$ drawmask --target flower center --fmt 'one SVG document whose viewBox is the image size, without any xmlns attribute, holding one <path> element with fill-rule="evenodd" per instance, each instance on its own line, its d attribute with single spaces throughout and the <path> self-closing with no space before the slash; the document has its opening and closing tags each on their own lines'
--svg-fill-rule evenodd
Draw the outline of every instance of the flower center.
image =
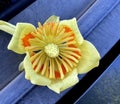
<svg viewBox="0 0 120 104">
<path fill-rule="evenodd" d="M 51 44 L 46 45 L 44 48 L 45 53 L 50 57 L 53 58 L 57 57 L 59 54 L 59 49 L 57 45 L 53 43 L 49 43 Z"/>
<path fill-rule="evenodd" d="M 23 40 L 23 44 L 27 52 L 28 51 L 30 54 L 30 60 L 32 64 L 32 66 L 35 72 L 48 78 L 55 79 L 63 79 L 66 75 L 68 73 L 72 71 L 77 65 L 81 57 L 81 53 L 75 38 L 76 38 L 74 32 L 70 27 L 62 25 L 60 25 L 57 23 L 49 22 L 51 23 L 47 23 L 42 26 L 39 22 L 38 26 L 39 26 L 35 32 L 32 32 L 24 37 L 22 40 Z"/>
</svg>

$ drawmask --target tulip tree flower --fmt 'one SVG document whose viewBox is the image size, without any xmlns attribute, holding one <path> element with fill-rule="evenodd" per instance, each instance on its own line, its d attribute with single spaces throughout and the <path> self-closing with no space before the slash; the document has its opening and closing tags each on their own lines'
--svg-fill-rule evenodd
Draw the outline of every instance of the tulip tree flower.
<svg viewBox="0 0 120 104">
<path fill-rule="evenodd" d="M 79 30 L 77 25 L 76 18 L 65 20 L 60 21 L 58 16 L 52 16 L 47 19 L 43 25 L 42 26 L 40 22 L 38 22 L 38 26 L 37 28 L 32 25 L 33 24 L 27 23 L 17 23 L 16 26 L 13 25 L 7 22 L 1 20 L 0 23 L 0 30 L 2 30 L 12 35 L 12 37 L 9 44 L 8 45 L 8 49 L 13 51 L 19 54 L 26 54 L 26 55 L 23 61 L 19 66 L 20 70 L 24 67 L 25 74 L 25 78 L 31 81 L 32 84 L 40 85 L 42 86 L 46 86 L 52 90 L 58 93 L 74 85 L 79 82 L 78 75 L 79 74 L 81 74 L 86 73 L 95 67 L 99 65 L 100 56 L 93 44 L 86 40 L 84 40 Z"/>
</svg>

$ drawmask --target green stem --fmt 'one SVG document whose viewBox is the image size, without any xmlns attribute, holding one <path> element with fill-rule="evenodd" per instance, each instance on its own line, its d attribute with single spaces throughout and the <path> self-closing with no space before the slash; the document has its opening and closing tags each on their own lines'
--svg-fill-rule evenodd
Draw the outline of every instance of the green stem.
<svg viewBox="0 0 120 104">
<path fill-rule="evenodd" d="M 0 30 L 4 31 L 12 35 L 13 35 L 16 27 L 13 25 L 7 22 L 0 20 Z"/>
</svg>

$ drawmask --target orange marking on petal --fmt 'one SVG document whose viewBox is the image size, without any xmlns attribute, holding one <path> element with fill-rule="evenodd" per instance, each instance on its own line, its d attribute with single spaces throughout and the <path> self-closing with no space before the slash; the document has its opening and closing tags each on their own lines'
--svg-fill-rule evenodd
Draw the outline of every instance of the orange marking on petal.
<svg viewBox="0 0 120 104">
<path fill-rule="evenodd" d="M 72 31 L 69 27 L 65 26 L 65 28 L 64 26 L 65 32 L 69 32 Z"/>
<path fill-rule="evenodd" d="M 49 22 L 46 24 L 52 27 L 56 24 L 53 22 Z"/>
<path fill-rule="evenodd" d="M 73 62 L 75 61 L 69 58 L 68 59 Z"/>
<path fill-rule="evenodd" d="M 67 42 L 70 42 L 74 40 L 75 39 L 71 39 Z"/>
<path fill-rule="evenodd" d="M 80 57 L 81 55 L 82 54 L 78 51 L 72 51 L 75 53 L 79 55 Z"/>
<path fill-rule="evenodd" d="M 74 44 L 70 44 L 69 46 L 68 44 L 68 47 L 72 47 L 77 48 Z"/>
<path fill-rule="evenodd" d="M 34 63 L 34 59 L 31 63 L 33 64 Z"/>
<path fill-rule="evenodd" d="M 32 69 L 36 70 L 37 65 Z"/>
<path fill-rule="evenodd" d="M 66 74 L 66 70 L 63 64 L 61 65 L 64 76 Z"/>
<path fill-rule="evenodd" d="M 75 39 L 75 34 L 74 33 L 70 35 L 70 37 L 74 37 Z"/>
<path fill-rule="evenodd" d="M 78 60 L 79 58 L 73 55 L 70 56 L 72 56 Z"/>
<path fill-rule="evenodd" d="M 33 51 L 30 55 L 30 57 L 34 56 L 35 54 Z"/>
<path fill-rule="evenodd" d="M 53 21 L 51 24 L 53 28 L 55 24 L 55 23 Z"/>
<path fill-rule="evenodd" d="M 30 32 L 29 34 L 25 35 L 24 39 L 23 37 L 22 39 L 24 47 L 30 46 L 29 39 L 35 38 L 34 37 Z"/>
<path fill-rule="evenodd" d="M 60 73 L 57 71 L 55 71 L 55 77 L 56 79 L 60 78 Z"/>
<path fill-rule="evenodd" d="M 44 66 L 44 64 L 43 64 L 40 69 L 41 72 Z"/>
</svg>

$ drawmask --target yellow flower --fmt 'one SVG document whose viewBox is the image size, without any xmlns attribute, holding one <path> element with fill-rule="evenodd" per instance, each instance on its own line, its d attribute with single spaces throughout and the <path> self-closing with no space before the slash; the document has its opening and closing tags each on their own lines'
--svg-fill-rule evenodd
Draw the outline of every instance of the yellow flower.
<svg viewBox="0 0 120 104">
<path fill-rule="evenodd" d="M 99 65 L 100 56 L 98 52 L 94 46 L 89 42 L 86 40 L 84 40 L 78 28 L 77 23 L 75 18 L 69 20 L 65 20 L 59 21 L 59 17 L 53 16 L 51 16 L 42 26 L 39 21 L 38 26 L 36 29 L 32 24 L 26 23 L 19 23 L 15 26 L 11 24 L 4 21 L 0 21 L 0 30 L 6 31 L 12 35 L 12 38 L 7 48 L 19 54 L 23 54 L 26 53 L 26 55 L 23 61 L 20 65 L 20 68 L 24 67 L 25 73 L 25 78 L 31 81 L 31 83 L 38 85 L 46 86 L 52 90 L 58 93 L 74 85 L 79 81 L 78 77 L 78 73 L 79 74 L 85 73 L 96 67 Z"/>
</svg>

